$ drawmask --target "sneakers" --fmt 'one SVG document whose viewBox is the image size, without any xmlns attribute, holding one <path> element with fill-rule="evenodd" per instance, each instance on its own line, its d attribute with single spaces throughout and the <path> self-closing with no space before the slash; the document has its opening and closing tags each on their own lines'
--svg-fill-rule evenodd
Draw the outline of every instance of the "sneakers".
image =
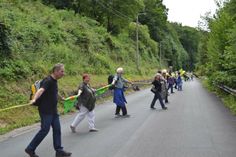
<svg viewBox="0 0 236 157">
<path fill-rule="evenodd" d="M 99 130 L 95 128 L 91 129 L 90 128 L 89 132 L 98 132 Z"/>
<path fill-rule="evenodd" d="M 161 108 L 164 110 L 165 110 L 169 109 L 166 107 Z"/>
<path fill-rule="evenodd" d="M 131 116 L 128 114 L 124 115 L 121 116 L 124 118 L 129 118 Z"/>
<path fill-rule="evenodd" d="M 60 150 L 62 151 L 57 151 L 56 153 L 56 157 L 70 157 L 72 153 L 64 151 L 65 150 Z M 35 154 L 35 152 L 28 149 L 25 149 L 25 152 L 31 157 L 39 157 L 39 156 Z"/>
<path fill-rule="evenodd" d="M 118 118 L 122 116 L 119 114 L 115 114 L 115 118 Z"/>
<path fill-rule="evenodd" d="M 72 153 L 64 151 L 65 150 L 60 150 L 62 151 L 56 151 L 56 157 L 70 157 Z"/>
<path fill-rule="evenodd" d="M 154 107 L 153 107 L 149 107 L 153 110 L 157 109 Z"/>
<path fill-rule="evenodd" d="M 25 152 L 31 157 L 39 157 L 39 156 L 35 154 L 35 152 L 28 149 L 25 149 Z"/>
<path fill-rule="evenodd" d="M 74 133 L 76 132 L 75 127 L 74 127 L 70 125 L 70 128 L 73 134 Z"/>
<path fill-rule="evenodd" d="M 129 118 L 131 116 L 129 114 L 123 115 L 117 114 L 116 113 L 115 118 L 121 118 L 119 117 L 124 118 Z"/>
</svg>

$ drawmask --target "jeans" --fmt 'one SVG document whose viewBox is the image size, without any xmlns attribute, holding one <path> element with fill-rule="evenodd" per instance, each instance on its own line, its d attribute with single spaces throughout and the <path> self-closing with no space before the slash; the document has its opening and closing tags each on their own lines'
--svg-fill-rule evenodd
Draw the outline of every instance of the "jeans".
<svg viewBox="0 0 236 157">
<path fill-rule="evenodd" d="M 27 147 L 26 149 L 33 151 L 35 151 L 35 150 L 37 147 L 47 135 L 49 133 L 50 127 L 51 126 L 52 126 L 53 132 L 53 143 L 55 151 L 59 151 L 63 150 L 63 147 L 61 145 L 61 129 L 60 125 L 59 116 L 58 114 L 44 114 L 40 113 L 41 123 L 41 128 L 37 134 L 35 136 Z"/>
<path fill-rule="evenodd" d="M 173 84 L 169 84 L 168 86 L 168 90 L 171 89 L 171 93 L 175 93 L 173 91 Z"/>
<path fill-rule="evenodd" d="M 157 99 L 159 99 L 160 104 L 162 108 L 165 108 L 165 106 L 163 102 L 163 100 L 160 93 L 158 92 L 156 92 L 153 99 L 150 107 L 153 108 L 155 104 Z"/>
<path fill-rule="evenodd" d="M 178 91 L 182 91 L 182 82 L 178 83 L 177 89 Z"/>
</svg>

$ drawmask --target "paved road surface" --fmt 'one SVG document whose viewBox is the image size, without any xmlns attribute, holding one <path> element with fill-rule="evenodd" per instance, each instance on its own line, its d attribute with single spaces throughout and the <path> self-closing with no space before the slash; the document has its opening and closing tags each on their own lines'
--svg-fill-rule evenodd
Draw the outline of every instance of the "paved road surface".
<svg viewBox="0 0 236 157">
<path fill-rule="evenodd" d="M 131 114 L 131 118 L 114 118 L 114 114 L 115 106 L 109 101 L 96 107 L 96 124 L 100 131 L 95 133 L 88 132 L 88 126 L 86 118 L 77 129 L 77 133 L 71 133 L 69 126 L 76 114 L 65 116 L 61 119 L 63 138 L 63 144 L 66 150 L 71 151 L 74 157 L 165 157 L 236 157 L 236 117 L 232 116 L 217 97 L 207 92 L 198 81 L 186 82 L 183 87 L 184 91 L 180 92 L 176 92 L 169 97 L 170 101 L 167 111 L 161 110 L 159 103 L 156 104 L 157 110 L 150 110 L 149 105 L 153 96 L 149 89 L 143 90 L 127 96 L 128 104 L 127 106 L 129 114 Z M 0 152 L 2 157 L 27 157 L 23 150 L 38 130 L 38 125 L 37 127 L 19 135 L 0 142 Z M 55 156 L 52 144 L 52 137 L 51 132 L 41 144 L 35 152 L 41 157 L 51 157 Z"/>
</svg>

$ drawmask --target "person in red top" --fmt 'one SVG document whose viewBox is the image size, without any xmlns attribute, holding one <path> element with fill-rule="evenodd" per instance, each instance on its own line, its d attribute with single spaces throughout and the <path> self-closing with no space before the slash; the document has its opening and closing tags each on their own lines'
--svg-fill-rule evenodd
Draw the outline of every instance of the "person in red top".
<svg viewBox="0 0 236 157">
<path fill-rule="evenodd" d="M 76 128 L 85 117 L 87 114 L 89 126 L 89 131 L 92 132 L 96 132 L 99 130 L 95 128 L 95 113 L 94 111 L 96 99 L 95 94 L 95 89 L 91 88 L 90 83 L 90 76 L 87 74 L 83 74 L 83 78 L 82 76 L 83 82 L 79 85 L 78 92 L 78 99 L 77 108 L 79 108 L 79 112 L 75 118 L 70 126 L 72 132 L 74 133 L 76 132 Z"/>
</svg>

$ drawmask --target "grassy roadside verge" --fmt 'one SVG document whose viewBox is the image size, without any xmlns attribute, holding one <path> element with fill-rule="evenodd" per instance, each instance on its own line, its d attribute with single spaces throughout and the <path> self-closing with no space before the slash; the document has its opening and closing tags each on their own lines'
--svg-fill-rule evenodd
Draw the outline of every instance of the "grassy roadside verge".
<svg viewBox="0 0 236 157">
<path fill-rule="evenodd" d="M 17 128 L 18 128 L 34 124 L 35 123 L 39 122 L 39 117 L 37 109 L 37 107 L 31 106 L 24 106 L 26 107 L 22 107 L 14 109 L 1 112 L 0 117 L 0 135 L 2 135 Z M 66 97 L 74 94 L 76 91 L 78 84 L 82 81 L 81 76 L 73 77 L 66 76 L 60 80 L 59 81 L 59 93 L 64 96 Z M 19 99 L 17 98 L 21 96 L 20 103 L 26 103 L 28 102 L 29 94 L 29 90 L 26 90 L 29 85 L 29 83 L 21 83 L 21 84 L 17 86 L 14 83 L 10 85 L 8 83 L 8 88 L 10 88 L 15 91 L 15 92 L 17 96 L 14 96 L 14 99 Z M 96 75 L 92 75 L 91 78 L 91 86 L 95 88 L 97 88 L 103 86 L 107 84 L 107 75 L 102 75 L 100 76 Z M 128 75 L 124 75 L 124 77 L 132 81 L 145 80 L 152 78 L 152 75 L 147 76 L 131 75 L 133 76 Z M 59 111 L 62 115 L 63 113 L 63 109 L 62 102 L 60 102 L 59 105 Z M 99 104 L 111 98 L 110 96 L 110 98 L 98 99 L 97 104 Z"/>
<path fill-rule="evenodd" d="M 201 78 L 201 80 L 203 84 L 203 86 L 211 92 L 215 93 L 222 101 L 227 108 L 229 108 L 229 109 L 233 115 L 236 115 L 236 97 L 230 94 L 223 91 L 217 87 L 214 86 L 210 84 L 208 79 L 206 78 Z"/>
</svg>

